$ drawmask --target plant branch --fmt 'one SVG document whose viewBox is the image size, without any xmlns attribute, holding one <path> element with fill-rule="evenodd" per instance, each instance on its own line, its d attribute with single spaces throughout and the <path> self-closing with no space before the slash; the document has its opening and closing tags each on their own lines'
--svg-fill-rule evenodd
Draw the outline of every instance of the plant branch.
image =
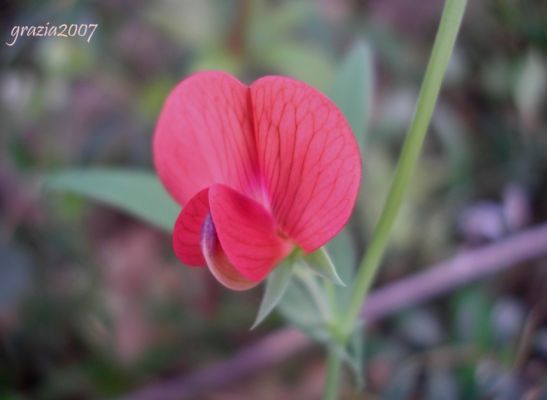
<svg viewBox="0 0 547 400">
<path fill-rule="evenodd" d="M 323 396 L 323 400 L 335 400 L 338 395 L 340 375 L 335 371 L 339 371 L 341 367 L 342 361 L 335 349 L 329 347 L 328 351 L 327 366 L 327 371 L 326 373 L 327 379 L 325 383 L 325 388 Z"/>
</svg>

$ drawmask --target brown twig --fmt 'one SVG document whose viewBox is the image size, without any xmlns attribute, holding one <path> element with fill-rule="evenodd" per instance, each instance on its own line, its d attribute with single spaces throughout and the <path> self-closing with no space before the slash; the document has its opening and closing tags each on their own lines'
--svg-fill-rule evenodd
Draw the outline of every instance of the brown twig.
<svg viewBox="0 0 547 400">
<path fill-rule="evenodd" d="M 547 223 L 475 250 L 468 250 L 450 260 L 434 265 L 415 275 L 375 291 L 369 296 L 362 310 L 362 316 L 369 322 L 375 321 L 406 308 L 428 300 L 496 272 L 525 261 L 547 255 Z M 179 376 L 153 384 L 125 397 L 128 400 L 138 400 L 153 399 L 160 400 L 183 399 L 224 387 L 263 369 L 268 368 L 291 358 L 297 353 L 309 348 L 312 344 L 311 340 L 293 328 L 284 328 L 270 334 L 236 353 L 232 358 L 219 362 L 187 376 Z"/>
</svg>

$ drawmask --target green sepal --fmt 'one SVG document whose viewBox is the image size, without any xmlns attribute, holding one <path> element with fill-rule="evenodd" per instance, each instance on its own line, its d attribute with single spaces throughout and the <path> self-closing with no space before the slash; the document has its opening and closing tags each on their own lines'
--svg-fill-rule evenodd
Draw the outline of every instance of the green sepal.
<svg viewBox="0 0 547 400">
<path fill-rule="evenodd" d="M 270 274 L 266 280 L 266 284 L 263 297 L 255 321 L 251 328 L 252 330 L 256 327 L 271 313 L 281 300 L 288 287 L 291 280 L 292 273 L 296 263 L 293 257 L 289 256 L 287 259 L 277 266 Z"/>
<path fill-rule="evenodd" d="M 338 285 L 342 286 L 346 286 L 340 277 L 325 247 L 321 247 L 321 248 L 311 253 L 307 254 L 302 257 L 302 262 L 312 271 L 318 275 Z"/>
</svg>

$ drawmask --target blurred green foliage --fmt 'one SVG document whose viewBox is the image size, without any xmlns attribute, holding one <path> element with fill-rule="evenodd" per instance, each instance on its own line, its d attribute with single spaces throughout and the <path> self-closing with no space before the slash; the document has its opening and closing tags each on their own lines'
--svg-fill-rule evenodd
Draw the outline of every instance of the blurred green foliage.
<svg viewBox="0 0 547 400">
<path fill-rule="evenodd" d="M 5 1 L 0 8 L 0 31 L 5 42 L 12 26 L 45 23 L 99 23 L 99 28 L 90 43 L 72 38 L 20 38 L 14 47 L 1 46 L 0 99 L 0 310 L 0 398 L 23 399 L 107 398 L 122 395 L 164 375 L 192 371 L 226 356 L 283 322 L 272 317 L 255 331 L 248 330 L 260 301 L 260 290 L 236 295 L 220 288 L 203 270 L 181 268 L 171 255 L 170 237 L 124 214 L 73 195 L 45 195 L 37 181 L 46 174 L 70 168 L 144 168 L 151 171 L 150 141 L 156 118 L 167 92 L 184 76 L 199 69 L 224 69 L 246 82 L 271 73 L 293 75 L 328 93 L 343 106 L 345 90 L 331 91 L 341 67 L 347 81 L 337 87 L 365 86 L 373 93 L 372 102 L 360 108 L 369 121 L 363 125 L 350 121 L 358 136 L 364 138 L 364 172 L 362 192 L 346 237 L 329 248 L 342 273 L 348 273 L 363 252 L 384 200 L 403 135 L 410 118 L 440 11 L 440 2 L 384 1 L 195 0 L 150 2 L 122 0 L 86 1 Z M 410 197 L 401 215 L 378 285 L 386 285 L 465 248 L 493 241 L 547 219 L 547 8 L 544 1 L 489 0 L 470 4 Z M 389 399 L 516 398 L 545 390 L 547 371 L 546 261 L 542 259 L 465 289 L 367 328 L 364 375 L 367 395 Z M 323 384 L 313 371 L 318 362 L 314 355 L 291 361 L 289 378 L 279 370 L 267 371 L 257 385 L 277 388 L 272 398 L 299 398 Z M 376 73 L 362 82 L 349 78 L 360 66 L 341 63 L 354 44 L 365 40 Z M 235 384 L 236 397 L 253 398 L 253 381 Z M 305 316 L 320 316 L 312 304 Z M 347 399 L 357 395 L 348 384 Z"/>
</svg>

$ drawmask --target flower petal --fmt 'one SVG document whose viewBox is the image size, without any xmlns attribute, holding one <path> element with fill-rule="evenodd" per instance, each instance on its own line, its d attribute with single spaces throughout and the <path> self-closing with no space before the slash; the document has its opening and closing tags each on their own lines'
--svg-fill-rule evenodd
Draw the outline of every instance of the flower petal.
<svg viewBox="0 0 547 400">
<path fill-rule="evenodd" d="M 190 266 L 206 266 L 206 261 L 202 254 L 201 241 L 203 226 L 206 218 L 209 213 L 208 188 L 201 191 L 192 198 L 183 208 L 176 221 L 173 234 L 173 248 L 178 259 L 183 263 Z"/>
<path fill-rule="evenodd" d="M 293 245 L 279 236 L 275 222 L 267 210 L 259 203 L 224 185 L 213 185 L 209 191 L 209 203 L 212 217 L 220 243 L 228 259 L 241 274 L 250 280 L 258 282 L 264 278 L 275 266 L 281 260 L 292 250 Z"/>
<path fill-rule="evenodd" d="M 252 281 L 244 277 L 230 262 L 220 244 L 214 224 L 210 215 L 208 215 L 204 222 L 202 234 L 201 247 L 209 269 L 218 281 L 229 289 L 242 291 L 249 289 L 259 284 L 259 282 Z"/>
<path fill-rule="evenodd" d="M 185 204 L 199 191 L 216 183 L 226 184 L 244 193 L 255 190 L 258 173 L 255 144 L 250 111 L 250 98 L 248 88 L 229 74 L 211 71 L 197 73 L 182 81 L 169 95 L 164 105 L 157 124 L 153 141 L 154 163 L 159 176 L 165 187 L 180 204 Z"/>
<path fill-rule="evenodd" d="M 272 213 L 283 232 L 308 252 L 316 250 L 337 234 L 349 219 L 357 197 L 361 174 L 361 160 L 358 145 L 344 116 L 328 98 L 308 85 L 286 77 L 270 76 L 258 80 L 251 85 L 255 129 L 258 157 L 265 186 L 270 196 Z"/>
</svg>

